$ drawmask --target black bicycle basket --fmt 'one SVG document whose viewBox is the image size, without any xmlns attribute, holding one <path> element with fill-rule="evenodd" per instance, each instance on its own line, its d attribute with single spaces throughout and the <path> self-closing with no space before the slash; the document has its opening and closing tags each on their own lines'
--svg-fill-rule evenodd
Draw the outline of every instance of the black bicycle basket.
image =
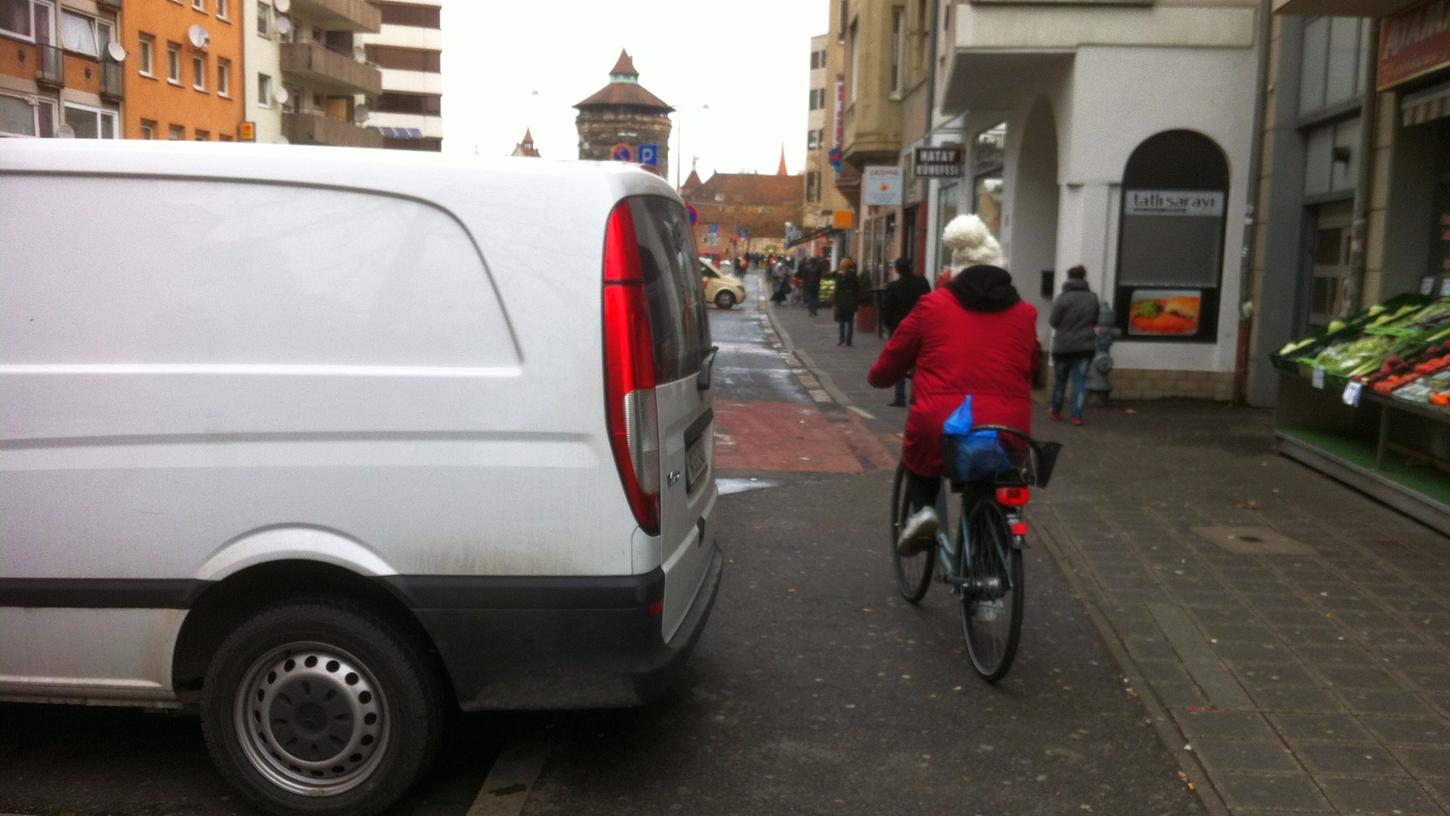
<svg viewBox="0 0 1450 816">
<path fill-rule="evenodd" d="M 956 483 L 991 483 L 1003 486 L 1026 486 L 1047 487 L 1062 447 L 1058 442 L 1037 442 L 1024 433 L 1008 426 L 984 425 L 974 427 L 966 434 L 942 434 L 942 449 L 945 475 Z"/>
</svg>

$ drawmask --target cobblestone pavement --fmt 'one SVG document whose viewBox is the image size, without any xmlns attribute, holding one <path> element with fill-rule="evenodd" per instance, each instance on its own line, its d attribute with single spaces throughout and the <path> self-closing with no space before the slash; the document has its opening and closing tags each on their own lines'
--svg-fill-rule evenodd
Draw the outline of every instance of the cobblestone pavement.
<svg viewBox="0 0 1450 816">
<path fill-rule="evenodd" d="M 1450 540 L 1339 483 L 1273 453 L 1269 412 L 1178 400 L 1090 407 L 1082 429 L 1049 422 L 1039 405 L 1035 434 L 1067 445 L 1052 485 L 1035 496 L 1030 515 L 1042 541 L 1081 590 L 1089 613 L 1159 724 L 1158 732 L 1197 786 L 1211 810 L 1235 813 L 1450 814 Z M 886 407 L 891 392 L 870 390 L 863 377 L 884 341 L 859 333 L 854 349 L 837 348 L 828 311 L 813 319 L 799 308 L 779 307 L 771 314 L 782 337 L 829 391 L 883 437 L 900 429 L 905 409 Z"/>
</svg>

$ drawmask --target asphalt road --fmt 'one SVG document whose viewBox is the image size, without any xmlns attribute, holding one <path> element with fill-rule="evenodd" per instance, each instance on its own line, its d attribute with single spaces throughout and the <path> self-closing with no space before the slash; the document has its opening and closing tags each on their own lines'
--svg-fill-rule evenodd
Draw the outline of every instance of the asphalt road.
<svg viewBox="0 0 1450 816">
<path fill-rule="evenodd" d="M 751 467 L 751 462 L 780 463 L 780 442 L 726 434 L 717 528 L 729 563 L 715 611 L 680 684 L 662 700 L 641 709 L 465 718 L 455 725 L 437 771 L 398 814 L 467 814 L 499 754 L 527 744 L 524 814 L 1015 814 L 1192 814 L 1204 812 L 1195 795 L 1185 789 L 1139 702 L 1133 698 L 1065 580 L 1041 548 L 1028 551 L 1027 615 L 1022 648 L 1011 675 L 996 688 L 979 681 L 966 662 L 957 612 L 939 585 L 917 609 L 896 597 L 887 550 L 886 508 L 891 473 L 863 445 L 862 430 L 841 407 L 825 402 L 775 346 L 753 298 L 744 308 L 710 315 L 720 351 L 716 399 L 755 421 L 843 433 L 853 454 L 798 463 L 789 471 Z M 0 705 L 0 811 L 52 814 L 247 814 L 209 765 L 196 721 L 188 717 L 95 708 Z M 887 450 L 892 441 L 877 434 L 865 441 Z"/>
</svg>

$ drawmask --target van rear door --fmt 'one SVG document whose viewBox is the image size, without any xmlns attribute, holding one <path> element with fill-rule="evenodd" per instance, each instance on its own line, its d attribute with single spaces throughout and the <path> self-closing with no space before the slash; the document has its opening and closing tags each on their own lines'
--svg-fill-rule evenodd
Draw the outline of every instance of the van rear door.
<svg viewBox="0 0 1450 816">
<path fill-rule="evenodd" d="M 707 544 L 714 532 L 705 528 L 717 493 L 713 468 L 714 448 L 713 396 L 711 390 L 699 388 L 702 368 L 713 351 L 699 274 L 699 263 L 687 214 L 679 201 L 661 196 L 641 196 L 628 199 L 636 232 L 655 363 L 655 387 L 660 457 L 660 520 L 661 562 L 666 577 L 662 628 L 668 642 L 690 607 L 706 575 L 715 548 Z"/>
</svg>

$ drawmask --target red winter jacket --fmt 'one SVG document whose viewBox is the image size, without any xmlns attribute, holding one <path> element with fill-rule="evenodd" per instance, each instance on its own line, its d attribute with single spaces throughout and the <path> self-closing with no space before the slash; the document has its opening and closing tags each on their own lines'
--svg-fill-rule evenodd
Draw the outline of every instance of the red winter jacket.
<svg viewBox="0 0 1450 816">
<path fill-rule="evenodd" d="M 950 289 L 942 287 L 923 297 L 898 327 L 867 376 L 872 387 L 891 387 L 915 367 L 911 402 L 905 428 L 903 456 L 907 469 L 921 476 L 941 476 L 943 466 L 940 445 L 943 424 L 969 393 L 973 396 L 973 423 L 1003 425 L 1031 433 L 1031 380 L 1040 360 L 1040 347 L 1036 334 L 1037 309 L 1023 300 L 999 312 L 971 311 L 964 307 Z"/>
</svg>

